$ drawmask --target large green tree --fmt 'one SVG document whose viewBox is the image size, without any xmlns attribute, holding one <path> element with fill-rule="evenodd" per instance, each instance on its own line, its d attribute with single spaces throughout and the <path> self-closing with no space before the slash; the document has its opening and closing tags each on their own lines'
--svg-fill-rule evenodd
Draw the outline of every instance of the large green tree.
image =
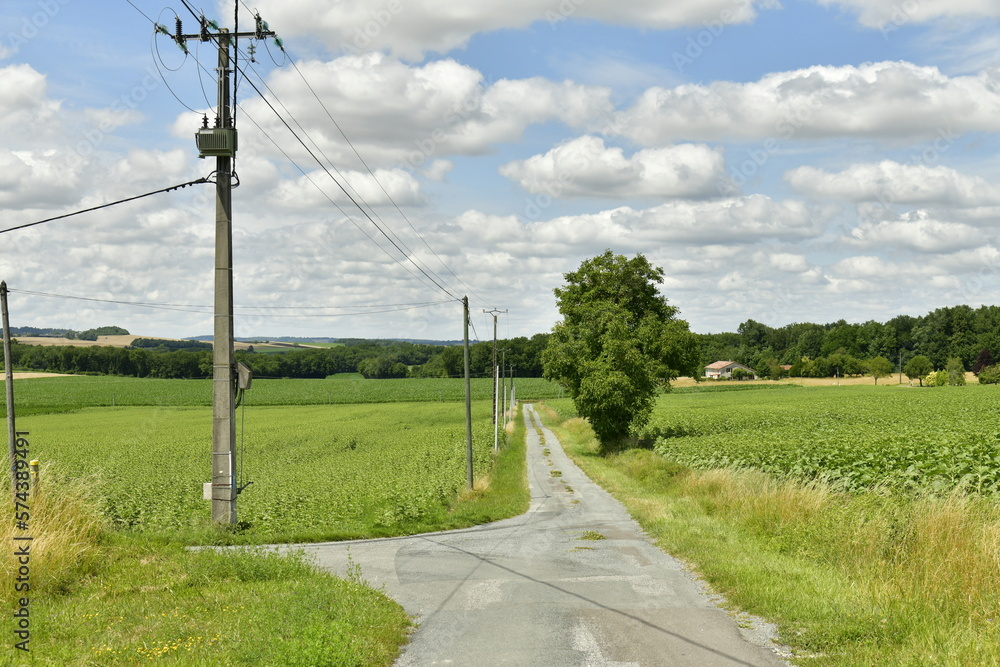
<svg viewBox="0 0 1000 667">
<path fill-rule="evenodd" d="M 578 413 L 589 420 L 605 451 L 619 447 L 633 431 L 648 421 L 659 388 L 680 375 L 693 374 L 698 366 L 698 345 L 686 322 L 677 318 L 677 308 L 668 304 L 666 298 L 659 294 L 657 285 L 663 282 L 663 269 L 652 266 L 642 254 L 630 259 L 607 250 L 601 255 L 584 261 L 577 271 L 564 274 L 566 285 L 554 290 L 563 320 L 554 327 L 543 356 L 543 371 L 546 378 L 560 382 L 573 398 Z"/>
<path fill-rule="evenodd" d="M 872 376 L 876 385 L 879 378 L 886 377 L 892 374 L 893 368 L 891 362 L 883 357 L 879 356 L 868 360 L 865 364 L 868 374 Z"/>
<path fill-rule="evenodd" d="M 904 367 L 904 372 L 910 380 L 914 379 L 918 379 L 920 386 L 922 386 L 922 381 L 924 377 L 934 370 L 933 364 L 927 356 L 921 355 L 917 355 L 910 359 Z"/>
</svg>

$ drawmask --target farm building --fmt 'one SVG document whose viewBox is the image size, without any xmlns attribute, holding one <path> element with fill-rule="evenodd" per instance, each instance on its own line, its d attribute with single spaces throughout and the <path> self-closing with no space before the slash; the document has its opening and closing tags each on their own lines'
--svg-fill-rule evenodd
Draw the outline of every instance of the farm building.
<svg viewBox="0 0 1000 667">
<path fill-rule="evenodd" d="M 741 369 L 754 376 L 756 371 L 740 363 L 731 361 L 718 361 L 705 366 L 705 377 L 717 379 L 722 378 L 730 378 L 734 370 Z"/>
</svg>

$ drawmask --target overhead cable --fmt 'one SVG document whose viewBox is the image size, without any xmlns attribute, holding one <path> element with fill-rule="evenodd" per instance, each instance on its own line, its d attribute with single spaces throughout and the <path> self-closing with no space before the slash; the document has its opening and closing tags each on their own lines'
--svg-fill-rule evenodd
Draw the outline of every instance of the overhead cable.
<svg viewBox="0 0 1000 667">
<path fill-rule="evenodd" d="M 253 311 L 266 310 L 284 310 L 355 309 L 361 312 L 337 313 L 322 313 L 302 315 L 269 315 L 269 317 L 284 318 L 323 318 L 386 313 L 427 308 L 452 303 L 451 299 L 442 301 L 389 304 L 374 304 L 342 306 L 234 306 L 234 308 Z M 59 294 L 29 290 L 9 289 L 8 292 L 35 296 L 130 306 L 195 313 L 210 313 L 213 306 L 209 305 L 143 302 Z M 240 313 L 247 316 L 253 313 Z M 378 310 L 360 310 L 362 309 L 380 309 Z"/>
<path fill-rule="evenodd" d="M 127 198 L 112 202 L 33 222 L 20 225 L 0 230 L 0 234 L 9 232 L 57 220 L 66 218 L 132 201 L 153 195 L 183 188 L 192 185 L 213 182 L 203 177 L 195 180 Z"/>
<path fill-rule="evenodd" d="M 313 159 L 344 193 L 348 198 L 393 246 L 429 280 L 443 292 L 457 301 L 461 300 L 431 275 L 411 257 L 372 217 L 358 202 L 356 198 L 332 175 L 330 171 L 282 116 L 252 80 L 244 75 L 245 80 L 258 94 L 265 103 Z"/>
<path fill-rule="evenodd" d="M 381 189 L 403 219 L 420 240 L 450 274 L 480 300 L 485 301 L 446 264 L 442 258 L 438 255 L 414 226 L 380 181 L 356 148 L 312 86 L 298 67 L 294 59 L 289 56 L 288 59 L 297 73 L 351 149 L 368 172 Z"/>
</svg>

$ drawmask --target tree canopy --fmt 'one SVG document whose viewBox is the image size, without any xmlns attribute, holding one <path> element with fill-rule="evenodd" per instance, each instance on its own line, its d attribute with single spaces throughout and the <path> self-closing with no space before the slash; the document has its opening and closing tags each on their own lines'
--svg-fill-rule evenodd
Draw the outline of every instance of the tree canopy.
<svg viewBox="0 0 1000 667">
<path fill-rule="evenodd" d="M 904 372 L 909 379 L 918 379 L 920 385 L 923 386 L 923 378 L 934 370 L 933 365 L 930 359 L 923 355 L 917 355 L 910 359 L 904 366 Z"/>
<path fill-rule="evenodd" d="M 876 385 L 878 378 L 887 377 L 893 372 L 893 367 L 890 361 L 883 357 L 879 356 L 867 361 L 866 366 L 868 372 L 873 378 Z"/>
<path fill-rule="evenodd" d="M 580 415 L 588 418 L 604 449 L 616 447 L 635 429 L 648 421 L 658 389 L 680 374 L 693 374 L 698 364 L 697 343 L 686 322 L 677 318 L 677 311 L 658 291 L 657 285 L 663 282 L 663 269 L 651 265 L 642 254 L 630 259 L 609 251 L 583 262 L 577 271 L 564 274 L 566 285 L 554 290 L 563 320 L 555 325 L 543 355 L 543 377 L 560 382 L 570 394 Z"/>
</svg>

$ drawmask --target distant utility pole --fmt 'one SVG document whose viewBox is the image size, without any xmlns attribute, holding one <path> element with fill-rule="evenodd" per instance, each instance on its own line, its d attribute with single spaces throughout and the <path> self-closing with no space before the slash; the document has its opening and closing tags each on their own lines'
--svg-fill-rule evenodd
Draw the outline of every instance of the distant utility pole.
<svg viewBox="0 0 1000 667">
<path fill-rule="evenodd" d="M 501 354 L 500 372 L 501 378 L 500 386 L 501 392 L 501 404 L 502 408 L 501 413 L 503 416 L 503 425 L 505 426 L 508 420 L 508 410 L 510 406 L 508 399 L 508 388 L 509 368 L 506 363 L 506 353 L 510 348 L 504 348 L 500 350 Z"/>
<path fill-rule="evenodd" d="M 181 18 L 176 18 L 176 31 L 172 34 L 158 23 L 157 31 L 168 35 L 187 53 L 186 40 L 216 41 L 218 46 L 218 107 L 214 127 L 209 128 L 207 116 L 201 129 L 195 135 L 200 158 L 215 156 L 216 160 L 216 229 L 214 285 L 215 289 L 213 357 L 213 437 L 211 494 L 213 522 L 235 524 L 237 516 L 236 444 L 235 415 L 237 374 L 234 363 L 233 317 L 232 220 L 231 198 L 233 167 L 237 146 L 237 133 L 232 114 L 235 102 L 230 95 L 232 67 L 230 53 L 238 37 L 261 39 L 275 36 L 257 14 L 255 18 L 256 28 L 253 32 L 231 32 L 200 16 L 200 31 L 195 34 L 183 34 Z M 237 59 L 238 51 L 234 48 L 232 60 Z"/>
<path fill-rule="evenodd" d="M 507 349 L 505 348 L 500 350 L 501 354 L 500 373 L 500 394 L 499 392 L 500 407 L 503 425 L 506 425 L 507 410 L 506 391 L 506 363 L 505 359 Z"/>
<path fill-rule="evenodd" d="M 493 402 L 494 424 L 497 420 L 497 388 L 498 381 L 497 358 L 497 318 L 499 314 L 508 312 L 507 309 L 501 310 L 495 308 L 490 310 L 483 309 L 483 312 L 493 315 L 493 338 L 492 363 L 494 380 L 493 387 Z"/>
</svg>

